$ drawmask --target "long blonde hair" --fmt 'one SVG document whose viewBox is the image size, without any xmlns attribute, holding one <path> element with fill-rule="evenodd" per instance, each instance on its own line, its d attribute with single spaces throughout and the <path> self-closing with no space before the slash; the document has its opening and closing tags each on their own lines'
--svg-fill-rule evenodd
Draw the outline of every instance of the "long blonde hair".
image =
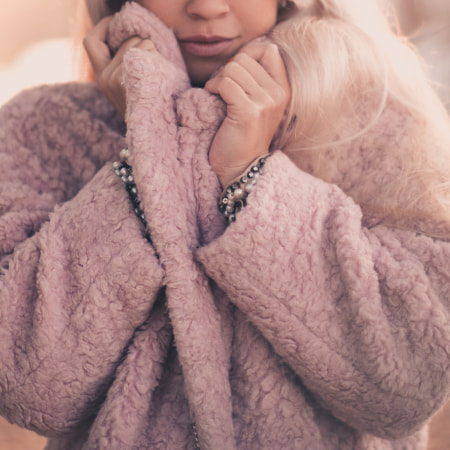
<svg viewBox="0 0 450 450">
<path fill-rule="evenodd" d="M 278 45 L 286 62 L 292 90 L 292 99 L 279 145 L 300 168 L 324 180 L 337 184 L 361 206 L 367 224 L 381 223 L 423 232 L 434 236 L 450 237 L 450 118 L 431 87 L 421 62 L 406 40 L 393 33 L 375 0 L 280 0 L 280 22 L 273 31 L 271 37 Z M 348 169 L 348 161 L 353 158 L 363 167 L 366 157 L 372 166 L 364 179 L 352 178 L 353 174 L 349 172 L 343 177 L 338 172 L 343 167 Z M 401 119 L 394 124 L 386 123 L 385 110 L 396 110 Z M 377 142 L 377 135 L 390 134 L 392 145 Z M 84 19 L 80 22 L 92 27 L 84 7 Z M 88 70 L 84 79 L 93 80 L 92 72 Z M 380 172 L 385 168 L 391 173 L 386 178 Z M 379 165 L 379 172 L 373 169 L 374 162 Z M 396 175 L 390 170 L 396 165 Z"/>
<path fill-rule="evenodd" d="M 369 223 L 383 223 L 425 232 L 432 235 L 450 237 L 450 122 L 448 114 L 430 85 L 419 58 L 406 42 L 393 33 L 374 0 L 295 0 L 288 3 L 289 15 L 273 31 L 272 38 L 279 46 L 285 60 L 292 88 L 292 100 L 286 121 L 285 138 L 280 144 L 288 155 L 302 168 L 327 181 L 336 182 L 361 205 Z M 336 175 L 336 161 L 356 156 L 362 158 L 369 154 L 373 160 L 399 166 L 392 172 L 398 175 L 388 180 L 355 179 L 350 182 L 352 174 Z M 377 145 L 375 133 L 391 134 L 393 144 L 385 148 L 360 150 L 366 146 Z M 398 124 L 397 137 L 386 121 L 385 113 L 387 109 L 396 110 L 402 119 Z M 351 152 L 337 157 L 333 152 Z M 372 191 L 367 187 L 371 182 L 374 187 Z"/>
</svg>

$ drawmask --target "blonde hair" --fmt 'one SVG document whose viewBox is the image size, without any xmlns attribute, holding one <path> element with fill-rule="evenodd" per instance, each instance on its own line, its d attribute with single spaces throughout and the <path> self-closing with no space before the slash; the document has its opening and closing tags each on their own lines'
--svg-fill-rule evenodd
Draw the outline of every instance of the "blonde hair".
<svg viewBox="0 0 450 450">
<path fill-rule="evenodd" d="M 447 113 L 431 87 L 418 57 L 406 40 L 393 33 L 375 0 L 280 0 L 280 22 L 270 35 L 280 48 L 288 70 L 292 91 L 292 99 L 278 145 L 302 169 L 329 182 L 336 183 L 362 207 L 365 222 L 369 225 L 380 223 L 426 233 L 433 236 L 450 237 L 450 121 Z M 353 158 L 362 168 L 366 163 L 372 166 L 363 179 L 351 178 L 355 175 L 348 172 L 344 178 L 339 172 Z M 386 110 L 396 110 L 400 119 L 391 125 Z M 84 80 L 93 80 L 92 71 L 87 71 Z M 92 27 L 85 10 L 83 23 Z M 384 136 L 384 142 L 376 141 L 378 136 Z M 386 144 L 388 134 L 392 145 Z M 384 168 L 388 175 L 383 177 Z"/>
<path fill-rule="evenodd" d="M 287 66 L 292 90 L 292 99 L 280 145 L 299 167 L 327 181 L 335 182 L 361 205 L 368 223 L 382 223 L 423 232 L 436 236 L 450 237 L 450 122 L 448 114 L 430 85 L 418 56 L 404 40 L 394 35 L 374 0 L 296 0 L 289 2 L 289 15 L 273 30 L 272 38 L 280 48 Z M 363 179 L 350 181 L 352 174 L 335 174 L 342 158 L 362 158 L 367 157 L 374 161 L 397 166 L 389 180 Z M 386 110 L 396 110 L 401 119 L 397 125 L 401 129 L 391 130 Z M 385 134 L 385 148 L 369 149 L 370 144 L 377 146 L 377 134 Z M 333 155 L 334 152 L 347 152 L 347 155 Z M 386 142 L 391 135 L 392 145 Z M 373 184 L 374 190 L 367 187 L 369 183 Z M 374 177 L 381 175 L 374 170 Z M 372 177 L 370 169 L 366 177 Z M 361 168 L 365 161 L 359 161 Z"/>
</svg>

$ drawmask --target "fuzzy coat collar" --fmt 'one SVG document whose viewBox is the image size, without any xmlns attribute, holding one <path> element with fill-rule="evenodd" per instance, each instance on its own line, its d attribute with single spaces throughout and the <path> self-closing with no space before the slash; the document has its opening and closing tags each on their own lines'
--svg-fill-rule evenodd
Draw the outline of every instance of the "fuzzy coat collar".
<svg viewBox="0 0 450 450">
<path fill-rule="evenodd" d="M 152 39 L 159 53 L 131 49 L 125 57 L 124 81 L 128 102 L 126 121 L 128 130 L 127 139 L 136 182 L 154 245 L 164 269 L 167 300 L 176 345 L 185 381 L 185 391 L 191 409 L 192 421 L 196 423 L 202 445 L 206 448 L 224 448 L 231 449 L 235 446 L 232 419 L 231 393 L 228 376 L 231 344 L 223 331 L 226 318 L 220 313 L 210 289 L 207 277 L 195 258 L 195 249 L 223 232 L 225 225 L 216 205 L 221 190 L 219 183 L 208 162 L 208 151 L 215 133 L 224 117 L 225 107 L 220 99 L 202 89 L 192 88 L 174 34 L 165 27 L 159 19 L 134 2 L 126 4 L 111 22 L 108 37 L 109 45 L 115 50 L 125 40 L 134 35 Z"/>
</svg>

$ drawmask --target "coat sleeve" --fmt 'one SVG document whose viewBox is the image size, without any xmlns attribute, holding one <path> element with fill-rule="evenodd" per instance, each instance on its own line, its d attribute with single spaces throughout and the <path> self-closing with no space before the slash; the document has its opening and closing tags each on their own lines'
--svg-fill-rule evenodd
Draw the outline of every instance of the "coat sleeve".
<svg viewBox="0 0 450 450">
<path fill-rule="evenodd" d="M 112 379 L 116 368 L 135 331 L 147 318 L 161 284 L 163 275 L 153 249 L 143 237 L 142 230 L 130 206 L 125 189 L 110 165 L 99 160 L 94 164 L 88 153 L 95 145 L 99 151 L 111 142 L 120 140 L 120 136 L 111 132 L 103 121 L 77 109 L 70 99 L 54 92 L 53 97 L 32 92 L 23 95 L 0 112 L 0 161 L 5 173 L 0 182 L 0 413 L 11 421 L 49 436 L 70 430 L 91 415 Z M 89 99 L 98 106 L 99 98 L 89 92 Z M 82 140 L 90 135 L 90 143 Z"/>
<path fill-rule="evenodd" d="M 389 439 L 404 437 L 420 427 L 442 404 L 449 392 L 450 315 L 449 310 L 450 278 L 450 244 L 414 234 L 380 226 L 368 229 L 361 226 L 361 209 L 338 188 L 302 172 L 283 153 L 279 152 L 267 161 L 265 171 L 237 219 L 218 239 L 198 250 L 198 257 L 207 272 L 227 294 L 233 303 L 244 312 L 325 408 L 329 409 L 336 417 L 358 430 Z"/>
</svg>

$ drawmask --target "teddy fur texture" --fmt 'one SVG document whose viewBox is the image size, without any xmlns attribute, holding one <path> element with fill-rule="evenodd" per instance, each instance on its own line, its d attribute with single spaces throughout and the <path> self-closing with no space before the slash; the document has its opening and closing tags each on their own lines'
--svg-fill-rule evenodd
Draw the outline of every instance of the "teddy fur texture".
<svg viewBox="0 0 450 450">
<path fill-rule="evenodd" d="M 133 33 L 152 38 L 161 53 L 132 50 L 127 54 L 125 80 L 128 96 L 126 139 L 122 122 L 95 86 L 75 84 L 34 89 L 19 96 L 0 111 L 0 160 L 5 173 L 0 182 L 0 252 L 0 412 L 11 421 L 50 437 L 47 449 L 178 449 L 195 447 L 191 424 L 195 421 L 202 449 L 276 449 L 341 450 L 425 449 L 427 420 L 446 400 L 449 389 L 450 322 L 449 318 L 450 244 L 423 236 L 382 226 L 362 227 L 361 209 L 341 189 L 298 169 L 282 152 L 275 152 L 266 164 L 264 174 L 235 223 L 226 228 L 216 204 L 221 188 L 207 161 L 208 148 L 225 112 L 223 102 L 201 89 L 191 89 L 174 37 L 157 19 L 136 4 L 129 4 L 112 20 L 108 39 L 113 49 Z M 127 142 L 136 181 L 154 245 L 147 243 L 111 162 Z M 364 170 L 369 184 L 371 167 L 348 159 L 346 171 Z M 399 111 L 385 110 L 384 121 L 398 121 Z M 378 129 L 377 146 L 383 145 L 383 133 Z"/>
</svg>

